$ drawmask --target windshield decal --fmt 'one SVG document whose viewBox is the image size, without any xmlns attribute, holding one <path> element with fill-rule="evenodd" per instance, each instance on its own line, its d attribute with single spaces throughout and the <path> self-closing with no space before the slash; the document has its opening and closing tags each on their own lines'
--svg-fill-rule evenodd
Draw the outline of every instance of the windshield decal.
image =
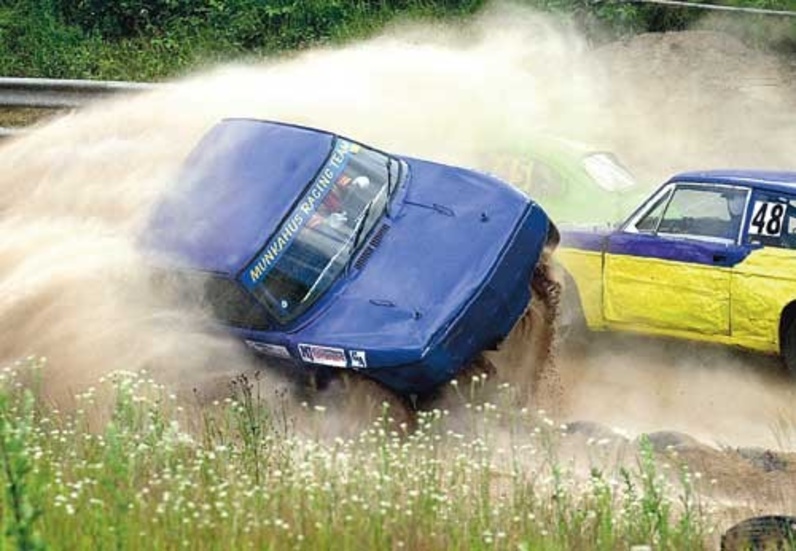
<svg viewBox="0 0 796 551">
<path fill-rule="evenodd" d="M 252 290 L 261 282 L 295 238 L 301 229 L 306 225 L 325 198 L 348 163 L 349 158 L 351 153 L 356 153 L 360 146 L 342 139 L 338 139 L 333 152 L 312 185 L 307 191 L 282 225 L 256 257 L 246 267 L 240 277 L 241 281 L 247 289 Z"/>
</svg>

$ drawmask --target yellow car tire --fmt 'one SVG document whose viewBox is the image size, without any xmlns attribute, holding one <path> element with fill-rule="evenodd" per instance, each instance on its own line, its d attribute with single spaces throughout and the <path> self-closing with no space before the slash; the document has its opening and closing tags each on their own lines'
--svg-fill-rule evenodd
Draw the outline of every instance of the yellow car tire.
<svg viewBox="0 0 796 551">
<path fill-rule="evenodd" d="M 784 329 L 781 336 L 781 344 L 780 344 L 782 360 L 790 375 L 796 377 L 796 317 L 791 317 Z"/>
</svg>

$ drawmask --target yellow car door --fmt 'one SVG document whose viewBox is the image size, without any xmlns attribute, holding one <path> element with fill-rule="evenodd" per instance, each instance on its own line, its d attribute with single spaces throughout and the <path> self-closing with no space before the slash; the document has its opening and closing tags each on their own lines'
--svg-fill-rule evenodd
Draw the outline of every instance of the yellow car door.
<svg viewBox="0 0 796 551">
<path fill-rule="evenodd" d="M 768 191 L 755 191 L 750 208 L 750 215 L 746 224 L 745 241 L 751 250 L 747 258 L 733 269 L 731 287 L 732 299 L 731 304 L 732 332 L 733 340 L 748 347 L 773 352 L 779 352 L 780 318 L 784 308 L 796 298 L 796 196 Z"/>
<path fill-rule="evenodd" d="M 605 318 L 609 325 L 646 332 L 727 336 L 730 331 L 730 295 L 731 267 L 746 254 L 739 244 L 742 218 L 749 193 L 748 188 L 725 185 L 710 185 L 675 182 L 665 187 L 618 232 L 611 235 L 606 245 L 603 274 L 603 305 Z"/>
</svg>

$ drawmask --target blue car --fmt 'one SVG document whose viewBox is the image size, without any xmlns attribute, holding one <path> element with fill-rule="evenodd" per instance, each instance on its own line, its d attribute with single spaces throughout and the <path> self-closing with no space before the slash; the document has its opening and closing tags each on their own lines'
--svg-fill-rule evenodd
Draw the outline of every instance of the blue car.
<svg viewBox="0 0 796 551">
<path fill-rule="evenodd" d="M 531 298 L 531 280 L 545 248 L 555 248 L 559 234 L 542 209 L 520 191 L 487 174 L 382 152 L 333 133 L 283 123 L 227 118 L 211 129 L 190 155 L 174 188 L 155 209 L 142 240 L 158 265 L 179 276 L 182 285 L 201 290 L 201 298 L 224 328 L 258 353 L 286 362 L 294 371 L 306 373 L 358 372 L 402 396 L 423 396 L 449 380 L 486 350 L 496 348 L 526 312 Z"/>
</svg>

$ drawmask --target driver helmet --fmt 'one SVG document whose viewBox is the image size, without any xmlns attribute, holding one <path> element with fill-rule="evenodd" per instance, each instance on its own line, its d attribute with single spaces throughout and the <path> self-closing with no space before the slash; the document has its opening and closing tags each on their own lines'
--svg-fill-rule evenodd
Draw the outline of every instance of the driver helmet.
<svg viewBox="0 0 796 551">
<path fill-rule="evenodd" d="M 744 194 L 732 194 L 728 199 L 728 209 L 731 216 L 736 217 L 741 216 L 743 213 L 746 201 L 746 198 Z"/>
<path fill-rule="evenodd" d="M 329 215 L 328 222 L 331 227 L 335 229 L 340 229 L 346 224 L 348 220 L 346 212 L 334 212 Z"/>
<path fill-rule="evenodd" d="M 357 187 L 361 189 L 365 189 L 369 187 L 371 182 L 369 177 L 364 175 L 360 175 L 355 178 L 352 183 Z"/>
</svg>

